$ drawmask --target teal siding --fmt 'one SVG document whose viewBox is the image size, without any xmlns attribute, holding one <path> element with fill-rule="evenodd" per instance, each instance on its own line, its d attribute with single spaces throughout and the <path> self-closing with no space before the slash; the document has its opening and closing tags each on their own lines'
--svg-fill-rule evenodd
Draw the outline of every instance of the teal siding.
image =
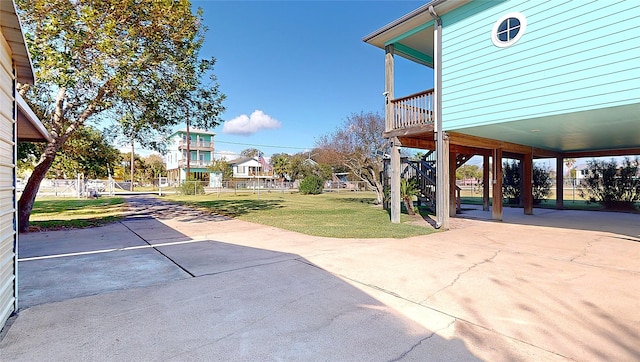
<svg viewBox="0 0 640 362">
<path fill-rule="evenodd" d="M 443 15 L 443 127 L 449 130 L 622 105 L 640 103 L 640 8 L 635 1 L 536 1 L 514 0 L 505 2 L 497 1 L 474 2 Z M 491 41 L 490 34 L 495 21 L 507 12 L 521 12 L 527 17 L 527 28 L 523 37 L 509 48 L 497 48 Z"/>
</svg>

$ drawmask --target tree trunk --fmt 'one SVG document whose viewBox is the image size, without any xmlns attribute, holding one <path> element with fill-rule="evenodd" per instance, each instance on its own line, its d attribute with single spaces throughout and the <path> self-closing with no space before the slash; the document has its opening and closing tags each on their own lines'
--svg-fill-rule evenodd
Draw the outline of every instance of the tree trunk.
<svg viewBox="0 0 640 362">
<path fill-rule="evenodd" d="M 407 211 L 408 215 L 412 215 L 411 216 L 415 215 L 415 212 L 413 208 L 413 203 L 411 198 L 404 197 L 403 200 L 403 202 Z"/>
<path fill-rule="evenodd" d="M 44 152 L 41 158 L 41 162 L 36 166 L 26 185 L 18 202 L 18 228 L 20 232 L 27 232 L 29 228 L 29 220 L 35 199 L 38 192 L 41 181 L 44 179 L 55 158 L 56 153 L 59 147 L 57 143 L 49 143 L 46 147 Z"/>
</svg>

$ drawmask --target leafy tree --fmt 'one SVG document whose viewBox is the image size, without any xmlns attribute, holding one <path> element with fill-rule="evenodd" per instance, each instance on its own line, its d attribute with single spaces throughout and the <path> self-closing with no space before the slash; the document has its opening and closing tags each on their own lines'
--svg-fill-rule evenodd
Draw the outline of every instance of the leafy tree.
<svg viewBox="0 0 640 362">
<path fill-rule="evenodd" d="M 415 215 L 415 211 L 413 205 L 413 197 L 418 196 L 420 192 L 419 189 L 417 180 L 413 178 L 409 179 L 403 178 L 401 179 L 400 190 L 401 198 L 409 215 Z"/>
<path fill-rule="evenodd" d="M 509 203 L 518 203 L 521 195 L 520 188 L 521 180 L 519 168 L 520 168 L 520 162 L 514 160 L 510 162 L 506 161 L 503 164 L 503 196 L 509 199 Z M 538 203 L 549 196 L 553 180 L 551 179 L 550 172 L 547 168 L 533 164 L 533 185 L 532 194 L 534 203 Z"/>
<path fill-rule="evenodd" d="M 482 169 L 477 165 L 466 165 L 466 164 L 456 169 L 456 180 L 482 179 Z"/>
<path fill-rule="evenodd" d="M 272 155 L 271 159 L 271 163 L 273 170 L 274 174 L 280 177 L 281 181 L 284 181 L 285 177 L 290 174 L 291 160 L 290 162 L 291 157 L 290 155 L 283 153 L 277 154 Z"/>
<path fill-rule="evenodd" d="M 223 181 L 227 181 L 233 178 L 233 168 L 231 164 L 225 159 L 221 159 L 217 160 L 214 160 L 210 166 L 207 168 L 211 171 L 216 172 L 222 172 L 222 179 Z"/>
<path fill-rule="evenodd" d="M 625 157 L 620 168 L 614 158 L 609 161 L 593 159 L 587 162 L 587 174 L 585 179 L 581 183 L 580 196 L 586 199 L 590 202 L 598 202 L 606 208 L 634 209 L 634 203 L 640 201 L 640 178 L 639 167 L 640 159 L 637 157 L 633 160 L 628 157 Z"/>
<path fill-rule="evenodd" d="M 78 129 L 57 152 L 54 160 L 46 175 L 47 177 L 57 179 L 75 178 L 78 172 L 91 179 L 106 178 L 120 160 L 120 152 L 110 144 L 105 136 L 93 126 L 83 126 Z M 24 172 L 33 170 L 35 162 L 40 158 L 45 146 L 41 143 L 21 143 L 19 147 L 20 166 Z"/>
<path fill-rule="evenodd" d="M 49 170 L 48 175 L 53 178 L 74 178 L 77 173 L 82 173 L 86 177 L 91 179 L 106 178 L 109 173 L 118 162 L 120 157 L 120 151 L 114 148 L 98 130 L 90 126 L 82 127 L 57 151 L 56 157 Z"/>
<path fill-rule="evenodd" d="M 184 115 L 193 107 L 192 112 L 203 110 L 210 116 L 206 123 L 214 125 L 219 123 L 218 115 L 223 109 L 220 103 L 225 97 L 217 91 L 217 84 L 206 86 L 200 85 L 202 69 L 213 66 L 213 60 L 202 61 L 198 58 L 205 30 L 202 26 L 201 10 L 193 14 L 189 0 L 161 1 L 112 0 L 95 1 L 83 0 L 72 1 L 16 0 L 38 82 L 35 86 L 19 85 L 18 89 L 47 128 L 53 139 L 47 144 L 18 203 L 19 229 L 25 232 L 28 228 L 30 215 L 39 185 L 55 159 L 58 150 L 83 126 L 95 121 L 120 119 L 124 114 L 133 130 L 165 130 L 184 121 Z M 194 101 L 193 93 L 207 96 L 204 102 Z"/>
<path fill-rule="evenodd" d="M 386 151 L 388 142 L 382 137 L 385 122 L 383 116 L 378 113 L 366 113 L 353 114 L 347 118 L 341 128 L 330 134 L 322 136 L 317 143 L 318 149 L 330 150 L 334 151 L 342 164 L 358 179 L 365 182 L 370 190 L 376 192 L 376 203 L 382 203 L 384 195 L 383 186 L 379 178 L 382 167 L 382 156 L 375 151 Z"/>
<path fill-rule="evenodd" d="M 246 157 L 252 158 L 257 157 L 261 154 L 261 151 L 255 148 L 248 148 L 241 151 L 241 156 Z"/>
<path fill-rule="evenodd" d="M 166 175 L 166 167 L 163 159 L 160 155 L 156 154 L 151 154 L 146 157 L 142 158 L 142 168 L 143 166 L 142 175 L 142 180 L 146 183 L 152 183 L 154 179 L 161 176 Z"/>
</svg>

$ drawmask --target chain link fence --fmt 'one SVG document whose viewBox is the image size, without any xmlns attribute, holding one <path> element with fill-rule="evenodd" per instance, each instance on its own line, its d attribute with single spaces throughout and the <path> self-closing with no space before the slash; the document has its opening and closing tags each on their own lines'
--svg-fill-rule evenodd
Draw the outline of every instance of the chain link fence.
<svg viewBox="0 0 640 362">
<path fill-rule="evenodd" d="M 291 193 L 298 192 L 299 182 L 258 179 L 254 180 L 237 180 L 223 181 L 215 187 L 211 187 L 209 181 L 184 181 L 180 184 L 172 185 L 157 183 L 150 185 L 139 185 L 134 182 L 133 193 L 154 193 L 158 194 L 177 193 L 191 195 L 230 193 L 245 193 L 272 192 Z M 41 183 L 38 193 L 38 197 L 62 197 L 93 198 L 105 195 L 111 196 L 130 193 L 131 185 L 130 181 L 122 181 L 95 179 L 79 179 L 44 179 Z M 369 189 L 365 182 L 345 182 L 327 181 L 324 186 L 323 192 L 352 192 L 365 191 Z"/>
</svg>

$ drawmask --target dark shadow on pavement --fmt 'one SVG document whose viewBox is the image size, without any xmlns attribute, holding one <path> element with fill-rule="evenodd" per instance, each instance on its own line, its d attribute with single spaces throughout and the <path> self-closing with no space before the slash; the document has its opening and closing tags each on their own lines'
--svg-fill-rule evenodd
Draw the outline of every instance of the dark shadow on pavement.
<svg viewBox="0 0 640 362">
<path fill-rule="evenodd" d="M 478 360 L 460 339 L 444 339 L 367 294 L 297 255 L 206 240 L 192 240 L 171 230 L 157 220 L 142 218 L 138 221 L 129 219 L 130 225 L 114 224 L 101 228 L 28 234 L 19 266 L 22 310 L 0 344 L 0 360 L 24 361 L 43 360 L 91 360 L 124 357 L 133 360 L 385 360 Z M 154 247 L 137 239 L 136 224 L 144 221 L 144 228 L 157 229 L 157 235 L 172 233 L 171 242 L 148 240 Z M 28 257 L 61 255 L 72 254 L 45 259 L 32 259 Z"/>
</svg>

